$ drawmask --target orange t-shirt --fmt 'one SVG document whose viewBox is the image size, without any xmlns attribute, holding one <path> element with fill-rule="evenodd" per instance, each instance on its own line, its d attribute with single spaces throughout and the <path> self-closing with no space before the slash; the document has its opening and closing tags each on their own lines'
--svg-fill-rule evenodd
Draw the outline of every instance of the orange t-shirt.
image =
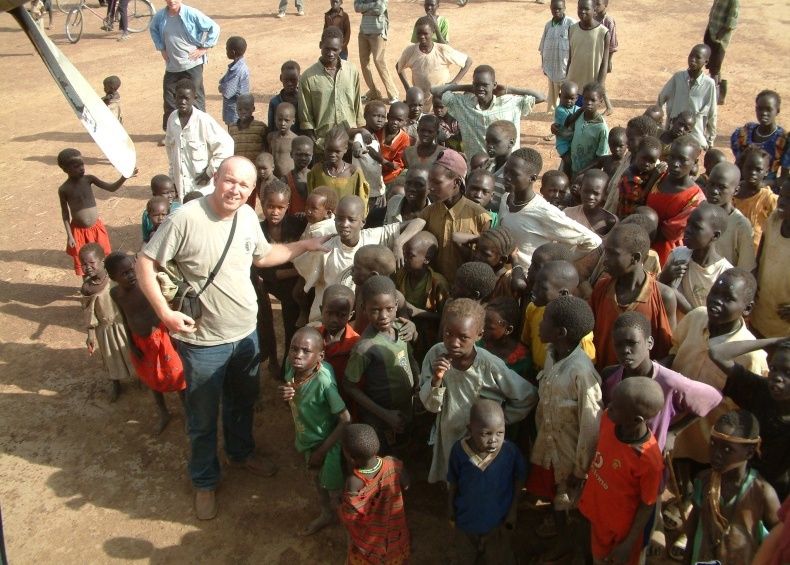
<svg viewBox="0 0 790 565">
<path fill-rule="evenodd" d="M 590 466 L 586 483 L 579 504 L 579 510 L 591 523 L 592 554 L 597 560 L 605 557 L 628 535 L 640 503 L 650 506 L 656 503 L 664 468 L 662 454 L 654 435 L 650 431 L 646 441 L 639 444 L 624 443 L 616 437 L 614 423 L 608 416 L 608 411 L 602 416 L 596 453 Z M 638 564 L 642 543 L 636 543 L 628 564 Z"/>
</svg>

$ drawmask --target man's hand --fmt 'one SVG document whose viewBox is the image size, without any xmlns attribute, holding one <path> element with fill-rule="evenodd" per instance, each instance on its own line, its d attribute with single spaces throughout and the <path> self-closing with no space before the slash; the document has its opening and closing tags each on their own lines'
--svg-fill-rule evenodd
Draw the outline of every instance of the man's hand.
<svg viewBox="0 0 790 565">
<path fill-rule="evenodd" d="M 305 240 L 305 252 L 316 251 L 322 252 L 326 253 L 331 251 L 323 245 L 335 235 L 326 235 L 324 236 L 318 237 Z"/>
<path fill-rule="evenodd" d="M 193 60 L 201 58 L 207 53 L 208 49 L 202 48 L 197 48 L 188 55 L 189 60 Z"/>
<path fill-rule="evenodd" d="M 194 333 L 196 330 L 196 324 L 194 319 L 180 312 L 171 310 L 171 311 L 162 317 L 162 321 L 166 326 L 170 332 L 187 333 Z"/>
</svg>

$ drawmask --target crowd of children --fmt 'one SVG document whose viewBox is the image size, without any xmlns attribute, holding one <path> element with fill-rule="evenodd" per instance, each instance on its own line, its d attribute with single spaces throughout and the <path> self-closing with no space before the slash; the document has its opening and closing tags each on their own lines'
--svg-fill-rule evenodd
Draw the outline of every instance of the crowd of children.
<svg viewBox="0 0 790 565">
<path fill-rule="evenodd" d="M 268 124 L 255 119 L 243 37 L 227 40 L 228 71 L 219 83 L 225 121 L 237 154 L 255 161 L 259 181 L 247 204 L 262 211 L 261 229 L 268 242 L 286 243 L 325 235 L 325 252 L 311 251 L 287 264 L 251 272 L 257 295 L 261 355 L 293 414 L 296 447 L 315 477 L 321 512 L 302 532 L 311 534 L 339 519 L 349 533 L 348 563 L 407 563 L 411 552 L 406 513 L 410 475 L 447 485 L 449 520 L 459 537 L 452 550 L 463 563 L 516 563 L 511 537 L 521 511 L 545 508 L 537 535 L 555 540 L 544 545 L 544 562 L 589 555 L 598 563 L 637 563 L 666 549 L 670 557 L 687 562 L 749 563 L 759 549 L 763 531 L 779 524 L 779 503 L 787 497 L 790 465 L 790 288 L 784 262 L 790 255 L 790 155 L 784 130 L 776 122 L 782 99 L 769 89 L 756 95 L 756 119 L 731 134 L 732 159 L 713 147 L 706 151 L 694 136 L 696 115 L 687 110 L 669 116 L 666 130 L 660 105 L 610 130 L 604 117 L 613 110 L 604 84 L 618 46 L 616 28 L 606 0 L 578 0 L 579 23 L 565 15 L 565 0 L 553 0 L 540 45 L 558 161 L 546 170 L 539 152 L 519 145 L 518 128 L 508 120 L 492 120 L 485 131 L 485 152 L 465 158 L 459 125 L 438 95 L 431 98 L 432 80 L 449 81 L 448 65 L 459 66 L 457 81 L 470 69 L 471 59 L 448 46 L 449 22 L 436 14 L 438 2 L 429 0 L 397 68 L 407 92 L 405 102 L 368 100 L 362 127 L 332 126 L 321 140 L 299 133 L 299 65 L 291 60 L 281 66 L 282 91 L 269 104 Z M 170 419 L 162 393 L 185 391 L 184 368 L 166 330 L 136 284 L 133 255 L 112 251 L 91 187 L 119 191 L 125 178 L 109 184 L 87 173 L 78 150 L 64 149 L 57 162 L 68 178 L 59 189 L 68 253 L 81 277 L 88 350 L 101 352 L 115 401 L 123 380 L 135 375 L 154 392 L 161 433 Z M 171 177 L 155 174 L 141 223 L 143 242 L 201 191 L 178 193 Z M 341 57 L 348 56 L 348 19 L 339 0 L 332 0 L 325 27 L 344 27 Z M 178 293 L 179 274 L 166 266 L 157 279 L 169 300 Z M 119 78 L 106 79 L 107 104 L 120 114 Z M 419 446 L 430 452 L 430 468 L 417 468 Z M 692 51 L 691 62 L 711 54 L 705 45 Z M 272 297 L 281 305 L 281 316 L 273 315 Z M 414 88 L 402 72 L 412 68 Z"/>
</svg>

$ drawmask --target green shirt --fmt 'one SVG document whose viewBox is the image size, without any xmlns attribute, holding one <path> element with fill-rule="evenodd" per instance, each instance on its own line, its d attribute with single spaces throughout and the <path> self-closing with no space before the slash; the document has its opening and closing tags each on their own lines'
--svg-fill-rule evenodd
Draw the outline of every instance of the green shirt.
<svg viewBox="0 0 790 565">
<path fill-rule="evenodd" d="M 290 404 L 296 430 L 295 447 L 300 452 L 311 450 L 321 445 L 334 430 L 338 421 L 338 415 L 346 409 L 345 403 L 340 396 L 331 366 L 322 361 L 320 370 L 300 387 Z M 294 379 L 294 371 L 288 362 L 286 369 L 285 381 L 291 383 Z"/>
</svg>

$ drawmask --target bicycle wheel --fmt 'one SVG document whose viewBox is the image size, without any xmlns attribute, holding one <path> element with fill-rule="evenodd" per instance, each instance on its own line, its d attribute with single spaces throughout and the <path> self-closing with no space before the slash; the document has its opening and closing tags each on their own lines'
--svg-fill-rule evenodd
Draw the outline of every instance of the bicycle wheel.
<svg viewBox="0 0 790 565">
<path fill-rule="evenodd" d="M 127 28 L 130 33 L 136 33 L 144 31 L 149 28 L 154 12 L 152 4 L 147 0 L 130 0 L 127 10 L 128 20 Z"/>
<path fill-rule="evenodd" d="M 54 0 L 55 5 L 58 10 L 63 13 L 68 14 L 72 9 L 76 8 L 79 4 L 79 0 Z"/>
<path fill-rule="evenodd" d="M 74 8 L 67 14 L 65 25 L 65 32 L 69 42 L 73 44 L 78 42 L 81 36 L 83 29 L 83 19 L 82 10 L 79 8 Z"/>
</svg>

